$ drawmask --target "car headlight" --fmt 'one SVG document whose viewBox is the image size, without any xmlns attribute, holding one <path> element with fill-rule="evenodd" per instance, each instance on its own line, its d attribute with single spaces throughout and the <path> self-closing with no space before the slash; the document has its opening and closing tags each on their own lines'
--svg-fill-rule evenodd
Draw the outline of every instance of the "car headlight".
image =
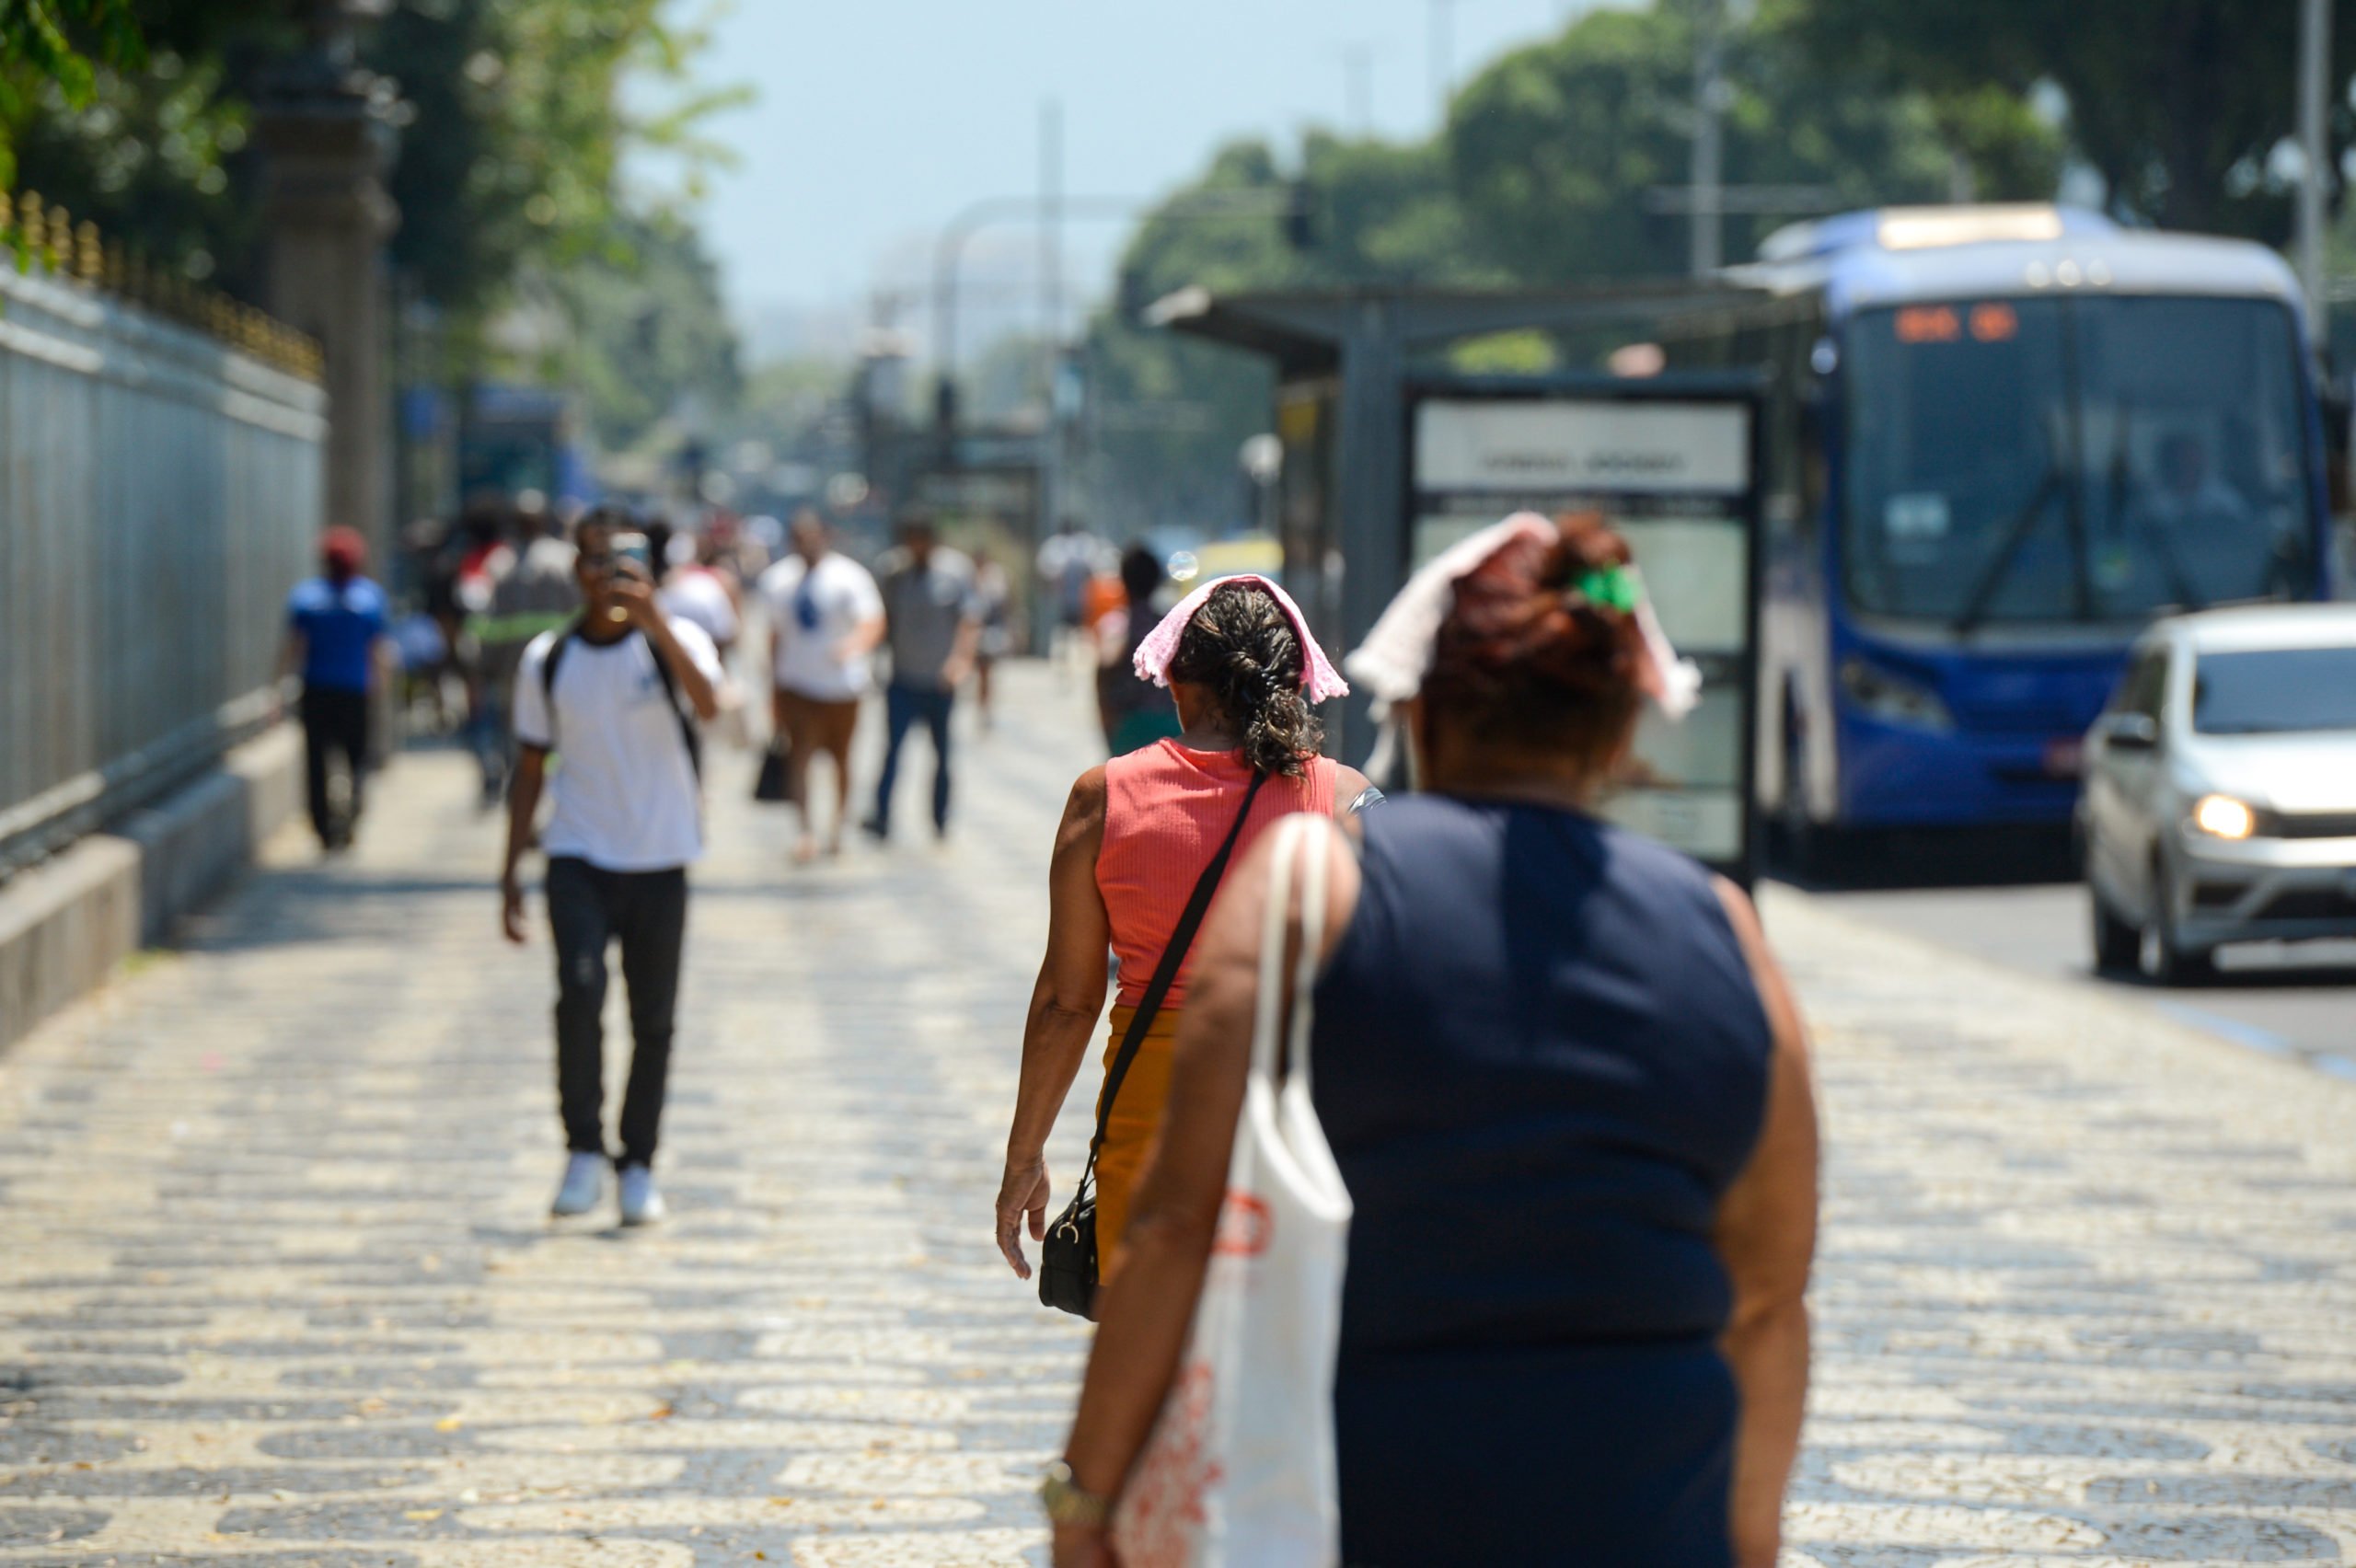
<svg viewBox="0 0 2356 1568">
<path fill-rule="evenodd" d="M 1864 714 L 1884 721 L 1938 731 L 1952 731 L 1955 721 L 1945 702 L 1932 690 L 1917 682 L 1893 674 L 1854 655 L 1843 661 L 1839 669 L 1841 689 L 1850 703 Z"/>
<path fill-rule="evenodd" d="M 2258 824 L 2256 812 L 2246 802 L 2227 795 L 2212 793 L 2202 796 L 2196 801 L 2191 813 L 2191 822 L 2200 832 L 2218 838 L 2232 840 L 2246 839 L 2256 832 Z"/>
</svg>

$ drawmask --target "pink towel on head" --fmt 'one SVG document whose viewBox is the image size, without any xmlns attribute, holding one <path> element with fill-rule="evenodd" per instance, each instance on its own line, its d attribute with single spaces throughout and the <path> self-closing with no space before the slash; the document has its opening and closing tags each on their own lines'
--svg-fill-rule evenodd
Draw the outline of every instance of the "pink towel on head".
<svg viewBox="0 0 2356 1568">
<path fill-rule="evenodd" d="M 1298 606 L 1279 584 L 1257 573 L 1244 573 L 1216 579 L 1192 591 L 1161 622 L 1138 646 L 1132 663 L 1138 675 L 1165 688 L 1169 685 L 1168 671 L 1185 629 L 1213 593 L 1226 585 L 1251 584 L 1263 588 L 1276 599 L 1290 621 L 1304 650 L 1304 677 L 1301 688 L 1310 702 L 1319 703 L 1348 694 L 1349 688 L 1311 633 Z"/>
</svg>

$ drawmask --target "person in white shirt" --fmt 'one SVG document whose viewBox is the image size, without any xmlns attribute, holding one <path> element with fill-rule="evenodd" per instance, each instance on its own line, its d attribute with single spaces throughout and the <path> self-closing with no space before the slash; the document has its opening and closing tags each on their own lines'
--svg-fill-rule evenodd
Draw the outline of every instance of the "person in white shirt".
<svg viewBox="0 0 2356 1568">
<path fill-rule="evenodd" d="M 823 751 L 834 763 L 836 803 L 826 843 L 827 854 L 839 854 L 850 789 L 849 764 L 860 701 L 872 684 L 872 655 L 886 632 L 884 603 L 872 576 L 859 563 L 834 550 L 828 528 L 814 512 L 803 511 L 791 525 L 792 552 L 765 571 L 757 582 L 771 629 L 773 659 L 772 715 L 775 731 L 789 742 L 790 796 L 799 803 L 803 831 L 794 854 L 804 864 L 818 853 L 808 770 L 814 755 Z"/>
<path fill-rule="evenodd" d="M 650 551 L 655 572 L 657 600 L 669 617 L 693 622 L 713 640 L 725 668 L 741 629 L 737 600 L 727 580 L 701 559 L 702 548 L 696 536 L 660 521 L 649 526 Z"/>
<path fill-rule="evenodd" d="M 626 551 L 645 548 L 644 536 L 620 531 L 609 517 L 595 516 L 581 525 L 576 570 L 584 608 L 582 619 L 535 639 L 525 651 L 514 686 L 514 727 L 520 750 L 511 797 L 502 887 L 502 928 L 509 941 L 525 941 L 525 902 L 519 874 L 552 752 L 561 752 L 565 764 L 549 783 L 553 810 L 541 839 L 547 854 L 546 893 L 557 965 L 556 1033 L 560 1105 L 570 1153 L 552 1214 L 585 1214 L 600 1202 L 607 1162 L 603 1129 L 602 1022 L 608 944 L 618 940 L 633 1034 L 633 1055 L 618 1127 L 620 1213 L 624 1225 L 650 1224 L 664 1215 L 652 1170 L 665 1090 L 687 911 L 687 867 L 703 849 L 697 725 L 717 714 L 721 665 L 710 640 L 692 623 L 666 617 L 657 605 L 649 571 Z"/>
</svg>

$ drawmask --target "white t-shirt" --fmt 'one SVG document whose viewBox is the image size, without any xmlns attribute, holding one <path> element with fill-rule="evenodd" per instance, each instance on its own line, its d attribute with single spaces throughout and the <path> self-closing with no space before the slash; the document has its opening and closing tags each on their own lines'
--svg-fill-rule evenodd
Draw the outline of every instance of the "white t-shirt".
<svg viewBox="0 0 2356 1568">
<path fill-rule="evenodd" d="M 734 642 L 740 627 L 737 613 L 725 585 L 715 573 L 697 566 L 674 570 L 657 594 L 658 602 L 668 616 L 690 621 L 707 633 L 715 644 Z"/>
<path fill-rule="evenodd" d="M 514 691 L 514 729 L 519 742 L 557 751 L 562 764 L 550 773 L 551 816 L 542 840 L 548 856 L 579 858 L 600 869 L 620 871 L 665 870 L 691 863 L 702 848 L 700 792 L 678 715 L 664 689 L 652 643 L 635 632 L 603 647 L 573 636 L 556 672 L 552 728 L 543 671 L 559 632 L 536 637 L 523 655 Z M 722 676 L 714 644 L 699 628 L 675 617 L 668 622 L 674 637 L 708 680 L 717 684 Z"/>
<path fill-rule="evenodd" d="M 852 701 L 863 696 L 872 683 L 872 659 L 867 651 L 839 659 L 834 651 L 860 626 L 884 614 L 884 603 L 873 578 L 865 568 L 844 555 L 829 552 L 812 569 L 799 554 L 790 555 L 766 571 L 758 581 L 758 590 L 767 607 L 773 640 L 773 669 L 780 687 L 819 701 Z"/>
</svg>

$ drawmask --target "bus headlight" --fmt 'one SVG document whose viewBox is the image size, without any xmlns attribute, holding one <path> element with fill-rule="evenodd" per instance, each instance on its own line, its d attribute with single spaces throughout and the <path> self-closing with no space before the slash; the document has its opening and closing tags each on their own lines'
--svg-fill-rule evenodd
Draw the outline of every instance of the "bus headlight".
<svg viewBox="0 0 2356 1568">
<path fill-rule="evenodd" d="M 1933 690 L 1912 680 L 1893 674 L 1853 655 L 1841 664 L 1839 674 L 1842 693 L 1856 710 L 1882 721 L 1943 732 L 1954 729 L 1954 720 L 1946 704 Z"/>
<path fill-rule="evenodd" d="M 2212 793 L 2200 798 L 2193 807 L 2190 820 L 2200 832 L 2215 837 L 2231 840 L 2247 839 L 2256 832 L 2258 822 L 2256 813 L 2246 802 L 2226 795 Z"/>
</svg>

